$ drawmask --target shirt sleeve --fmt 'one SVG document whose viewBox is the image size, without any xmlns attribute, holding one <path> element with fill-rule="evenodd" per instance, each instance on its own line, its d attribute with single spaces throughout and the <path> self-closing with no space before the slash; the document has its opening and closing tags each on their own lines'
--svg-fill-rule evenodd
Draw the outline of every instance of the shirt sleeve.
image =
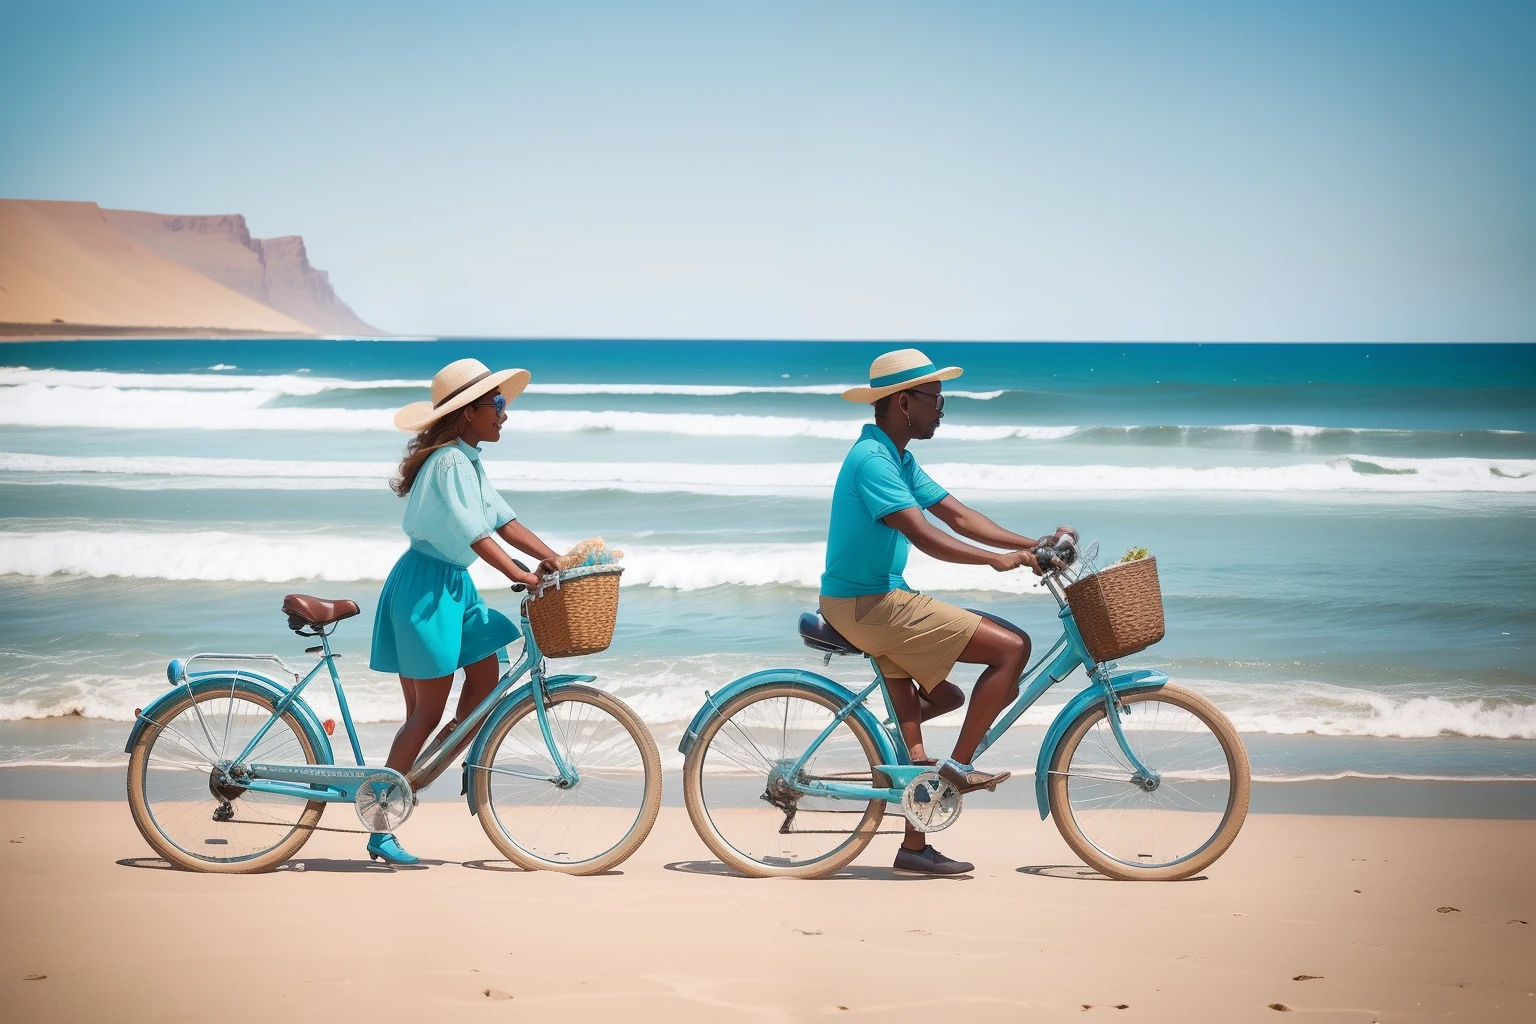
<svg viewBox="0 0 1536 1024">
<path fill-rule="evenodd" d="M 919 507 L 926 509 L 938 503 L 948 496 L 948 492 L 930 478 L 922 468 L 914 462 L 912 476 L 912 492 Z"/>
<path fill-rule="evenodd" d="M 872 518 L 878 520 L 897 511 L 918 506 L 918 501 L 897 468 L 890 459 L 881 454 L 871 454 L 862 461 L 853 477 L 853 486 Z"/>
<path fill-rule="evenodd" d="M 449 451 L 435 459 L 431 481 L 441 512 L 437 525 L 445 534 L 446 538 L 467 546 L 490 535 L 481 501 L 480 487 L 476 473 L 468 458 L 454 451 Z M 444 549 L 451 550 L 454 545 L 445 545 Z"/>
<path fill-rule="evenodd" d="M 498 530 L 503 526 L 517 518 L 515 513 L 496 487 L 486 478 L 484 482 L 484 493 L 487 505 L 493 514 L 494 528 Z"/>
</svg>

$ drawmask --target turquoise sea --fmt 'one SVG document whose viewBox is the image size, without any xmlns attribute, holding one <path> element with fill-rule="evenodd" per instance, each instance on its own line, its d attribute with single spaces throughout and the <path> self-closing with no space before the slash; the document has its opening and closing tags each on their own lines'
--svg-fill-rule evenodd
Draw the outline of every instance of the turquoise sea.
<svg viewBox="0 0 1536 1024">
<path fill-rule="evenodd" d="M 420 397 L 439 366 L 466 355 L 533 374 L 486 466 L 522 520 L 558 548 L 597 534 L 629 552 L 615 645 L 581 665 L 641 712 L 673 768 L 677 736 L 707 690 L 761 666 L 821 667 L 794 633 L 797 614 L 814 606 L 832 478 L 867 412 L 838 398 L 888 343 L 473 341 L 134 341 L 5 345 L 0 351 L 0 766 L 118 766 L 132 713 L 165 688 L 164 662 L 198 651 L 273 651 L 297 663 L 303 652 L 278 610 L 284 592 L 356 598 L 365 612 L 337 631 L 346 685 L 370 755 L 381 757 L 402 710 L 397 682 L 365 668 L 372 613 L 382 578 L 405 545 L 398 525 L 404 504 L 385 487 L 406 438 L 389 424 L 392 410 Z M 1536 346 L 984 344 L 923 344 L 935 361 L 963 365 L 937 437 L 913 448 L 929 473 L 967 503 L 1027 534 L 1071 523 L 1112 557 L 1135 545 L 1157 554 L 1166 598 L 1167 639 L 1127 663 L 1155 665 L 1216 700 L 1246 735 L 1258 779 L 1536 779 Z M 1044 644 L 1055 636 L 1054 604 L 1027 576 L 914 559 L 913 585 L 1013 618 Z M 1064 685 L 991 755 L 988 767 L 1031 768 L 1040 728 L 1070 692 Z M 482 567 L 474 571 L 490 601 L 512 613 L 515 599 Z M 845 659 L 825 671 L 850 682 L 868 674 Z M 959 718 L 935 723 L 939 750 Z M 314 689 L 314 703 L 333 714 L 329 690 Z"/>
</svg>

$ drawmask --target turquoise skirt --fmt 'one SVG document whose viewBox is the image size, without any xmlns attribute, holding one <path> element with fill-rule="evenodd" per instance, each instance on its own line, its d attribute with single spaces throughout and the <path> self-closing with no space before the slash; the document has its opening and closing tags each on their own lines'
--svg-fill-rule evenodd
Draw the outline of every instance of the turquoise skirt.
<svg viewBox="0 0 1536 1024">
<path fill-rule="evenodd" d="M 493 654 L 505 662 L 505 647 L 520 637 L 520 630 L 507 616 L 486 606 L 465 567 L 430 556 L 413 547 L 405 552 L 393 567 L 380 594 L 373 632 L 370 666 L 375 671 L 393 673 L 416 679 L 440 678 Z"/>
</svg>

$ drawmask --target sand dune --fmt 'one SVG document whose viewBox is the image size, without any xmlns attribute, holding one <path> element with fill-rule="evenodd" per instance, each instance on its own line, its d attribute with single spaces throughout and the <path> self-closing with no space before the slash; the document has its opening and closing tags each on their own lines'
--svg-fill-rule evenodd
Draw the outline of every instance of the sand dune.
<svg viewBox="0 0 1536 1024">
<path fill-rule="evenodd" d="M 0 335 L 39 335 L 60 336 L 157 332 L 262 334 L 301 337 L 324 333 L 378 334 L 335 297 L 323 272 L 310 268 L 300 239 L 251 240 L 241 217 L 175 218 L 100 209 L 95 203 L 0 200 Z M 171 232 L 167 222 L 195 223 L 209 230 Z"/>
</svg>

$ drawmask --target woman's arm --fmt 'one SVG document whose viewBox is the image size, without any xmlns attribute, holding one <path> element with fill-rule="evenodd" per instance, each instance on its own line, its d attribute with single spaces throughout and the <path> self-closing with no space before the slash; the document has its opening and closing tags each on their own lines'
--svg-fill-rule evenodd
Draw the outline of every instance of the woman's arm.
<svg viewBox="0 0 1536 1024">
<path fill-rule="evenodd" d="M 482 559 L 513 582 L 534 587 L 540 583 L 540 577 L 536 574 L 519 569 L 512 558 L 493 536 L 485 536 L 471 543 L 471 547 Z"/>
<path fill-rule="evenodd" d="M 497 532 L 507 543 L 539 560 L 538 570 L 544 573 L 553 572 L 557 567 L 554 562 L 559 556 L 531 531 L 514 519 L 504 524 Z"/>
</svg>

